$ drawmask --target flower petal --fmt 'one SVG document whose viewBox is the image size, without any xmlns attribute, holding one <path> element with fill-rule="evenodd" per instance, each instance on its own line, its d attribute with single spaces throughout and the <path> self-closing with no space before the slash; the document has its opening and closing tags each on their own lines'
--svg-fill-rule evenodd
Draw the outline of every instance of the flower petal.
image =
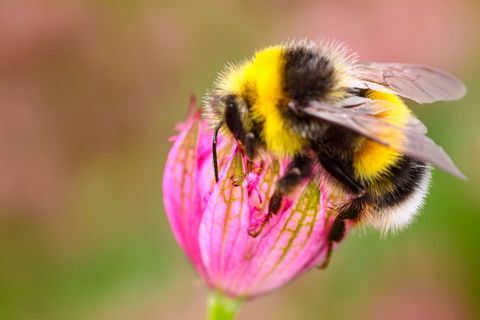
<svg viewBox="0 0 480 320">
<path fill-rule="evenodd" d="M 250 297 L 266 292 L 284 284 L 294 278 L 321 261 L 326 252 L 325 209 L 325 193 L 321 193 L 316 182 L 306 183 L 291 200 L 287 210 L 275 216 L 255 239 L 248 234 L 249 228 L 268 208 L 267 204 L 278 174 L 283 170 L 273 163 L 269 163 L 263 173 L 259 175 L 258 184 L 254 190 L 250 186 L 248 176 L 240 181 L 234 182 L 243 172 L 245 164 L 238 152 L 228 165 L 205 208 L 205 212 L 200 227 L 200 244 L 203 261 L 209 277 L 209 285 L 232 296 Z M 256 200 L 259 195 L 265 199 Z M 252 205 L 258 202 L 258 206 Z"/>
<path fill-rule="evenodd" d="M 304 186 L 299 195 L 288 209 L 276 221 L 271 221 L 257 238 L 251 239 L 244 252 L 246 266 L 242 267 L 243 271 L 241 275 L 229 290 L 246 296 L 252 296 L 264 293 L 282 285 L 306 271 L 306 266 L 313 267 L 311 263 L 314 259 L 317 263 L 325 256 L 327 245 L 325 227 L 325 200 L 316 183 L 310 182 Z"/>
<path fill-rule="evenodd" d="M 286 283 L 323 261 L 327 248 L 327 232 L 333 220 L 325 212 L 332 199 L 326 184 L 308 180 L 292 195 L 285 197 L 280 212 L 272 217 L 268 212 L 268 202 L 274 191 L 276 182 L 285 171 L 289 162 L 287 158 L 281 160 L 265 159 L 252 163 L 248 161 L 240 146 L 230 138 L 219 135 L 217 154 L 220 180 L 216 183 L 213 173 L 212 140 L 213 134 L 197 113 L 191 113 L 186 121 L 178 126 L 179 131 L 168 157 L 164 172 L 163 189 L 166 212 L 176 238 L 190 260 L 209 286 L 230 296 L 247 298 L 267 292 Z"/>
<path fill-rule="evenodd" d="M 164 171 L 163 184 L 163 192 L 164 204 L 168 219 L 175 237 L 178 242 L 196 268 L 198 272 L 202 273 L 203 267 L 201 261 L 198 243 L 198 228 L 201 217 L 199 194 L 196 190 L 197 176 L 197 149 L 200 132 L 199 112 L 191 114 L 185 122 L 178 126 L 180 131 L 168 155 Z"/>
<path fill-rule="evenodd" d="M 207 280 L 209 285 L 218 289 L 222 289 L 223 284 L 228 280 L 228 271 L 230 260 L 236 253 L 237 243 L 241 243 L 244 238 L 248 237 L 247 232 L 249 221 L 247 184 L 244 178 L 244 165 L 241 153 L 236 149 L 229 162 L 221 173 L 219 182 L 215 185 L 214 189 L 205 208 L 205 212 L 200 227 L 200 245 L 203 263 L 205 267 L 208 278 Z"/>
</svg>

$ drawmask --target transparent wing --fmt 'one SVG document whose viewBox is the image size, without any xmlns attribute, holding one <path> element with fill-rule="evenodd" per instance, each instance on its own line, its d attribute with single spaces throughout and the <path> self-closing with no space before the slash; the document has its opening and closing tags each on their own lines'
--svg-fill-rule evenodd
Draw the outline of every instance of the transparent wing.
<svg viewBox="0 0 480 320">
<path fill-rule="evenodd" d="M 374 100 L 364 97 L 354 96 L 343 100 L 335 105 L 335 107 L 338 107 L 352 110 L 370 115 L 376 116 L 388 111 L 396 107 L 394 103 L 386 100 Z M 407 124 L 408 130 L 412 130 L 420 134 L 426 134 L 428 130 L 426 127 L 421 121 L 414 117 L 410 117 L 410 118 Z"/>
<path fill-rule="evenodd" d="M 451 174 L 462 179 L 466 179 L 465 175 L 459 170 L 445 151 L 432 140 L 425 135 L 425 128 L 421 122 L 417 120 L 403 128 L 392 125 L 373 115 L 361 110 L 375 109 L 375 105 L 382 104 L 382 101 L 364 99 L 364 106 L 349 106 L 342 103 L 342 106 L 321 103 L 316 101 L 311 101 L 306 107 L 301 109 L 301 111 L 312 117 L 346 128 L 408 156 L 423 162 L 429 163 Z"/>
<path fill-rule="evenodd" d="M 352 72 L 355 79 L 352 85 L 357 88 L 368 89 L 384 92 L 397 94 L 420 103 L 429 103 L 437 101 L 457 100 L 464 96 L 466 92 L 466 88 L 462 82 L 453 76 L 443 71 L 433 68 L 421 65 L 394 63 L 359 63 L 354 66 Z"/>
<path fill-rule="evenodd" d="M 428 129 L 427 128 L 421 121 L 414 117 L 411 117 L 408 122 L 407 125 L 409 127 L 408 130 L 411 130 L 419 134 L 424 135 L 428 132 Z"/>
</svg>

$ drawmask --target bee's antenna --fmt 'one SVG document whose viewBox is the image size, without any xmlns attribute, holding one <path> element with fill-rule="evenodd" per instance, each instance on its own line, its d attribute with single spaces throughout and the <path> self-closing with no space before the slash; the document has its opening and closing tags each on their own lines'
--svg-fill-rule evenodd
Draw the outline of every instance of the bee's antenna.
<svg viewBox="0 0 480 320">
<path fill-rule="evenodd" d="M 217 138 L 219 130 L 223 124 L 223 121 L 219 123 L 215 129 L 213 138 L 212 143 L 212 149 L 213 163 L 214 169 L 215 181 L 218 182 L 219 178 L 218 168 L 217 149 Z"/>
</svg>

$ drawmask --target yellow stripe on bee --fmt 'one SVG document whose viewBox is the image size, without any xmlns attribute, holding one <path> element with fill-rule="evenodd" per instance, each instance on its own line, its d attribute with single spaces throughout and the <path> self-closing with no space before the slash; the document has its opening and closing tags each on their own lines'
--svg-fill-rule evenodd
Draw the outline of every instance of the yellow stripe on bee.
<svg viewBox="0 0 480 320">
<path fill-rule="evenodd" d="M 357 179 L 374 180 L 384 173 L 388 171 L 390 167 L 396 164 L 401 154 L 393 149 L 380 144 L 371 140 L 364 139 L 359 148 L 355 153 L 353 162 Z M 389 123 L 398 127 L 404 127 L 411 115 L 410 110 L 398 96 L 391 94 L 372 91 L 366 95 L 370 98 L 376 100 L 384 100 L 390 102 L 389 107 L 383 112 L 376 116 Z M 404 136 L 389 136 L 388 140 L 399 144 L 403 143 Z M 388 132 L 384 134 L 393 134 Z"/>
<path fill-rule="evenodd" d="M 257 121 L 263 123 L 261 134 L 268 150 L 280 156 L 293 155 L 301 151 L 306 141 L 300 136 L 292 131 L 288 125 L 284 123 L 284 119 L 279 108 L 282 107 L 280 102 L 285 99 L 283 89 L 284 48 L 280 46 L 273 46 L 257 52 L 252 60 L 246 63 L 238 69 L 232 71 L 225 79 L 226 83 L 222 87 L 238 95 L 248 95 L 248 100 L 254 103 L 251 108 L 252 118 Z"/>
</svg>

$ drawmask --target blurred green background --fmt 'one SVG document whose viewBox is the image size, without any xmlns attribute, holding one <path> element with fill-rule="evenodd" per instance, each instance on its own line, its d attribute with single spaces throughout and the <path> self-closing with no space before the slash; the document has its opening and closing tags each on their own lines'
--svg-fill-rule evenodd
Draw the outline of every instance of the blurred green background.
<svg viewBox="0 0 480 320">
<path fill-rule="evenodd" d="M 203 94 L 226 61 L 239 60 L 262 46 L 293 38 L 332 38 L 345 41 L 366 60 L 424 63 L 449 70 L 465 81 L 470 92 L 462 101 L 414 108 L 419 116 L 429 127 L 431 136 L 447 150 L 471 180 L 465 183 L 436 170 L 431 194 L 421 215 L 408 230 L 382 240 L 377 233 L 359 231 L 347 238 L 326 271 L 313 271 L 285 288 L 243 306 L 239 319 L 480 319 L 480 173 L 480 145 L 478 141 L 480 109 L 480 46 L 478 32 L 480 25 L 480 5 L 476 0 L 340 1 L 224 1 L 108 0 L 92 1 L 2 0 L 0 4 L 0 319 L 203 319 L 206 292 L 174 241 L 162 208 L 161 178 L 173 125 L 185 117 L 189 93 Z"/>
</svg>

